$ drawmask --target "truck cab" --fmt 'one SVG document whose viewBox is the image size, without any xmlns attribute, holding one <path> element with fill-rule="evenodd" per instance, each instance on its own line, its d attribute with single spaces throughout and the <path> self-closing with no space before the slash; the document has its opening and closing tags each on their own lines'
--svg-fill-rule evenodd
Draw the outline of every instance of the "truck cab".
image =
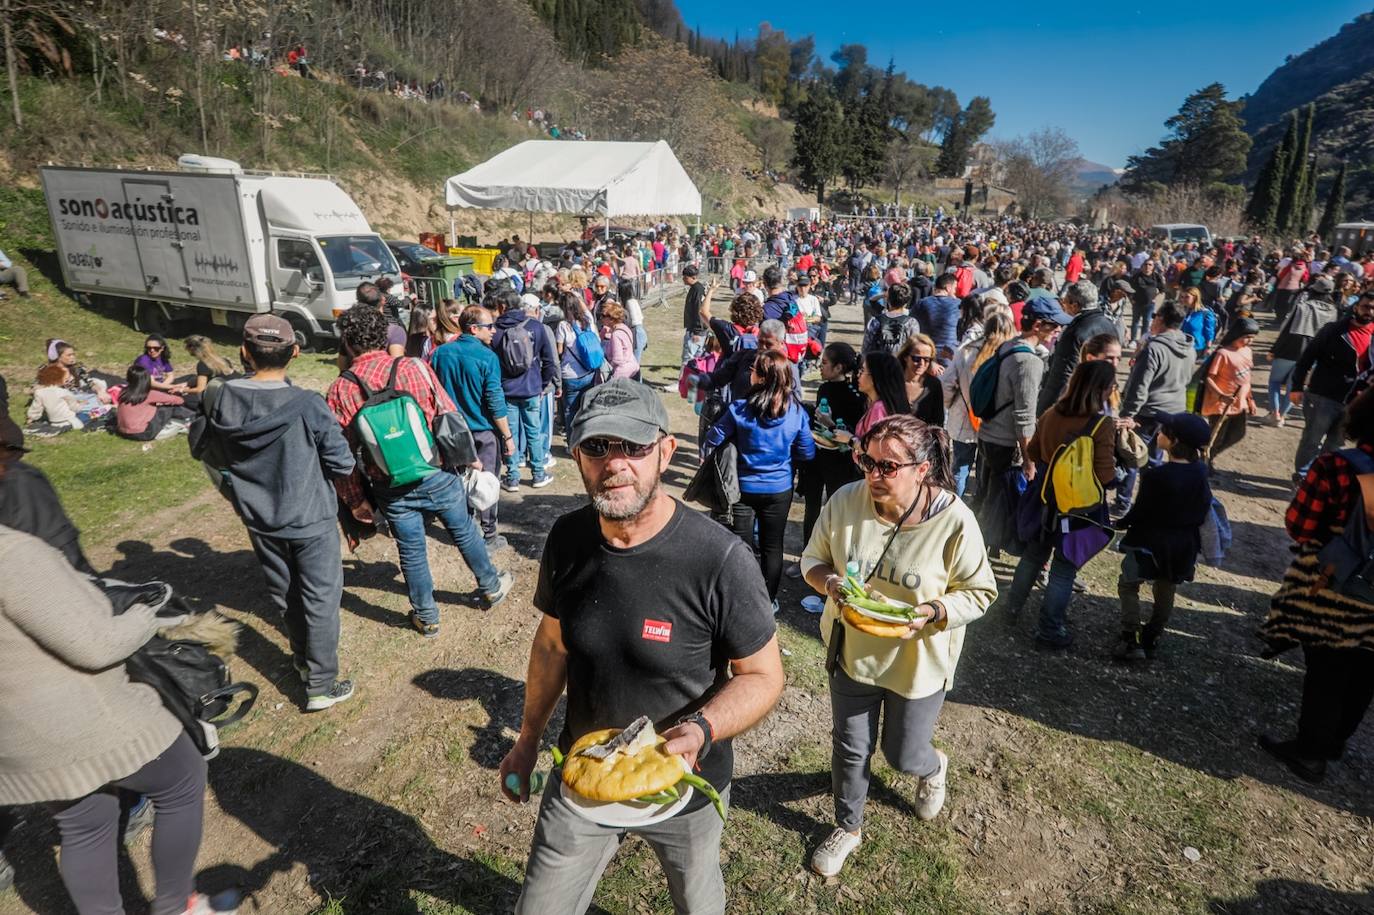
<svg viewBox="0 0 1374 915">
<path fill-rule="evenodd" d="M 274 310 L 289 319 L 299 334 L 333 337 L 335 319 L 356 301 L 356 289 L 361 283 L 388 275 L 400 283 L 400 269 L 384 240 L 372 230 L 353 200 L 331 181 L 312 177 L 264 176 L 245 175 L 240 185 L 246 202 L 252 200 L 264 230 L 263 246 Z"/>
</svg>

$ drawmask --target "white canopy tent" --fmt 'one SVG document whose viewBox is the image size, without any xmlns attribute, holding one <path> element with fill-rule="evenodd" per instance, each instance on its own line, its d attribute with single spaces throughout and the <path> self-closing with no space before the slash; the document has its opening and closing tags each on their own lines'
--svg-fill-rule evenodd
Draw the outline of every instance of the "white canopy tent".
<svg viewBox="0 0 1374 915">
<path fill-rule="evenodd" d="M 455 210 L 465 208 L 486 208 L 603 217 L 608 224 L 614 216 L 701 215 L 701 194 L 666 142 L 628 142 L 531 140 L 519 144 L 445 182 L 452 234 L 456 237 Z"/>
</svg>

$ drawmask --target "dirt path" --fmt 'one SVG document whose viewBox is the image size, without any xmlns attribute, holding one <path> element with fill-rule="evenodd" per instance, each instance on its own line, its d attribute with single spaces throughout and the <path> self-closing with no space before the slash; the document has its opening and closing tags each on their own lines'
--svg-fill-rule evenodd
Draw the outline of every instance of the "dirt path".
<svg viewBox="0 0 1374 915">
<path fill-rule="evenodd" d="M 1071 612 L 1080 648 L 1065 657 L 1037 654 L 1027 632 L 989 619 L 975 623 L 937 737 L 952 759 L 949 816 L 921 825 L 912 816 L 909 781 L 879 765 L 865 850 L 845 883 L 806 876 L 802 862 L 829 827 L 828 710 L 815 618 L 797 608 L 804 589 L 785 581 L 780 624 L 789 684 L 776 714 L 738 742 L 734 808 L 722 855 L 735 911 L 1202 911 L 1369 911 L 1374 742 L 1367 725 L 1323 788 L 1299 785 L 1253 747 L 1256 730 L 1290 728 L 1301 681 L 1296 657 L 1262 662 L 1253 633 L 1289 556 L 1281 524 L 1297 427 L 1252 427 L 1245 442 L 1222 458 L 1216 485 L 1237 529 L 1230 561 L 1183 588 L 1164 654 L 1150 669 L 1121 670 L 1106 660 L 1116 629 L 1115 554 L 1094 559 Z M 494 771 L 518 727 L 528 646 L 539 616 L 530 603 L 540 547 L 553 520 L 586 498 L 560 446 L 553 487 L 503 496 L 501 525 L 512 546 L 494 558 L 518 576 L 514 597 L 489 614 L 471 606 L 472 579 L 453 549 L 435 536 L 430 553 L 444 618 L 440 638 L 425 642 L 406 627 L 404 587 L 391 543 L 374 539 L 347 560 L 341 659 L 360 687 L 356 699 L 321 715 L 305 716 L 279 622 L 268 605 L 246 537 L 228 506 L 211 493 L 148 521 L 149 540 L 101 547 L 88 535 L 93 560 L 130 579 L 160 578 L 245 624 L 237 674 L 261 685 L 259 704 L 213 764 L 199 883 L 212 890 L 235 885 L 251 893 L 245 913 L 497 912 L 511 909 L 535 813 L 500 801 Z M 0 913 L 70 911 L 55 872 L 52 830 L 45 816 L 32 812 L 8 847 L 20 870 L 17 892 L 0 895 Z M 596 903 L 604 912 L 670 911 L 656 865 L 642 844 L 632 841 L 608 871 Z M 650 311 L 652 381 L 676 382 L 677 303 Z M 682 399 L 664 394 L 684 445 L 667 482 L 679 494 L 694 466 L 697 422 Z M 150 881 L 146 836 L 133 847 L 125 872 L 129 912 L 145 913 Z M 840 308 L 835 333 L 857 339 L 858 309 Z M 796 504 L 787 549 L 799 551 L 800 504 Z"/>
</svg>

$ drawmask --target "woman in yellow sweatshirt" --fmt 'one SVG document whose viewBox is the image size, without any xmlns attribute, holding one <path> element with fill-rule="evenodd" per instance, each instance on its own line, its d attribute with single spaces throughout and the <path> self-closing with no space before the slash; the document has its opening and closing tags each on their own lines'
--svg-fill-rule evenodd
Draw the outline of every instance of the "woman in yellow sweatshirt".
<svg viewBox="0 0 1374 915">
<path fill-rule="evenodd" d="M 855 460 L 865 477 L 838 490 L 822 509 L 800 563 L 806 582 L 827 599 L 820 630 L 827 645 L 833 718 L 832 777 L 837 827 L 812 856 L 812 869 L 825 876 L 836 875 L 861 840 L 862 817 L 879 727 L 883 754 L 894 768 L 919 777 L 915 806 L 921 819 L 934 818 L 943 806 L 948 758 L 931 744 L 934 727 L 959 659 L 966 624 L 980 617 L 996 595 L 996 584 L 978 525 L 970 509 L 955 496 L 949 440 L 944 430 L 903 414 L 883 419 L 856 442 Z M 917 607 L 921 614 L 899 637 L 876 637 L 847 624 L 840 613 L 840 586 L 847 568 L 873 592 Z"/>
</svg>

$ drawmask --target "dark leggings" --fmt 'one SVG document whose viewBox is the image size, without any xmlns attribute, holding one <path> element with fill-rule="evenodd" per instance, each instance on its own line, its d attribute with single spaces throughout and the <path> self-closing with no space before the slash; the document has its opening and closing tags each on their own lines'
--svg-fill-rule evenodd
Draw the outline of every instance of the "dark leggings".
<svg viewBox="0 0 1374 915">
<path fill-rule="evenodd" d="M 153 803 L 155 814 L 152 841 L 152 857 L 157 887 L 151 915 L 169 915 L 184 912 L 194 887 L 194 867 L 202 835 L 206 762 L 183 732 L 164 752 L 135 772 L 79 800 L 57 806 L 55 817 L 61 833 L 61 877 L 80 915 L 123 915 L 117 870 L 120 806 L 117 787 L 145 795 Z"/>
<path fill-rule="evenodd" d="M 1306 666 L 1297 740 L 1300 755 L 1311 758 L 1335 760 L 1342 756 L 1347 742 L 1358 728 L 1374 697 L 1374 651 L 1357 648 L 1338 648 L 1304 645 Z"/>
<path fill-rule="evenodd" d="M 740 502 L 733 506 L 731 530 L 753 549 L 754 519 L 758 518 L 758 555 L 770 599 L 775 599 L 779 588 L 783 562 L 783 541 L 793 491 L 789 489 L 776 493 L 741 493 Z"/>
<path fill-rule="evenodd" d="M 824 451 L 818 447 L 816 458 L 801 467 L 800 488 L 805 500 L 803 523 L 803 544 L 808 543 L 823 504 L 841 487 L 858 479 L 860 475 L 848 451 L 840 453 Z"/>
</svg>

